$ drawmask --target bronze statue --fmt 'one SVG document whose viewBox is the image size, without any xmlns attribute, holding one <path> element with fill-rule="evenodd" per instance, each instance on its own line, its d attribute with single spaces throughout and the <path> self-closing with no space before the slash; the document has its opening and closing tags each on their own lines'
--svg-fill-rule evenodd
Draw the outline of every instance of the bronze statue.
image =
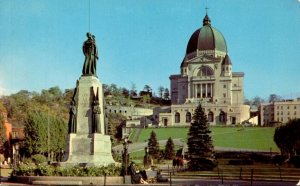
<svg viewBox="0 0 300 186">
<path fill-rule="evenodd" d="M 68 121 L 69 131 L 68 129 L 69 134 L 72 133 L 76 133 L 77 129 L 76 122 L 76 108 L 75 103 L 76 102 L 72 101 L 71 102 L 69 113 L 69 123 Z"/>
<path fill-rule="evenodd" d="M 93 103 L 92 110 L 92 119 L 93 133 L 101 133 L 100 122 L 100 118 L 101 110 L 99 106 L 99 101 L 95 99 Z"/>
<path fill-rule="evenodd" d="M 85 56 L 85 59 L 82 72 L 82 75 L 95 76 L 96 76 L 96 63 L 98 59 L 98 51 L 96 45 L 95 36 L 88 32 L 87 35 L 88 39 L 83 43 L 83 52 Z"/>
</svg>

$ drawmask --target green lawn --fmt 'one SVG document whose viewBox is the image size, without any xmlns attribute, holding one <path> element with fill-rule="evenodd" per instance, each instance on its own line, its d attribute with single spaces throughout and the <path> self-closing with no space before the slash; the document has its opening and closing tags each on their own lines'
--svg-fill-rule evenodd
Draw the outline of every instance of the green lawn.
<svg viewBox="0 0 300 186">
<path fill-rule="evenodd" d="M 279 150 L 273 140 L 273 135 L 276 128 L 266 127 L 262 128 L 258 127 L 248 127 L 244 128 L 240 127 L 211 127 L 212 135 L 214 146 L 221 147 L 229 147 L 234 148 L 249 149 L 270 151 L 270 147 L 274 153 L 274 151 L 279 152 Z M 158 140 L 168 139 L 170 136 L 172 139 L 181 138 L 186 141 L 189 128 L 185 128 L 153 128 L 143 129 L 139 137 L 138 142 L 144 142 L 148 140 L 150 136 L 150 132 L 153 130 L 156 134 Z"/>
</svg>

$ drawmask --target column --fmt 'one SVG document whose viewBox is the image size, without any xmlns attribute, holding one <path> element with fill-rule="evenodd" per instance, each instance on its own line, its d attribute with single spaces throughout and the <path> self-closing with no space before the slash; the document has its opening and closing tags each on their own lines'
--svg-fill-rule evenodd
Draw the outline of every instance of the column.
<svg viewBox="0 0 300 186">
<path fill-rule="evenodd" d="M 208 89 L 207 84 L 205 84 L 205 89 L 206 93 L 205 91 L 205 97 L 207 97 L 207 87 Z"/>
<path fill-rule="evenodd" d="M 211 97 L 214 97 L 213 84 L 211 82 L 210 87 L 210 91 Z"/>
</svg>

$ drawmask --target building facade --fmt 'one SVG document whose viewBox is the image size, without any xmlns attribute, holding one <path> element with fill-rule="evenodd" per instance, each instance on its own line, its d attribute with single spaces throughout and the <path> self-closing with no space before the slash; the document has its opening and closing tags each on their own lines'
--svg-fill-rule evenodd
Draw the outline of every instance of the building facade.
<svg viewBox="0 0 300 186">
<path fill-rule="evenodd" d="M 244 72 L 232 72 L 232 64 L 229 56 L 225 39 L 222 34 L 222 33 L 212 26 L 210 18 L 206 15 L 203 20 L 203 26 L 195 31 L 188 42 L 185 56 L 180 67 L 180 74 L 172 75 L 170 76 L 171 88 L 171 112 L 169 113 L 160 114 L 160 125 L 185 125 L 190 124 L 195 107 L 196 108 L 200 103 L 205 110 L 208 120 L 211 125 L 228 125 L 241 123 L 250 118 L 249 106 L 244 105 L 243 86 Z"/>
<path fill-rule="evenodd" d="M 265 126 L 273 126 L 277 124 L 284 124 L 291 120 L 292 119 L 300 118 L 300 98 L 299 98 L 295 100 L 287 100 L 279 101 L 271 103 L 261 104 L 259 109 L 260 113 L 260 121 L 261 121 L 260 125 Z"/>
</svg>

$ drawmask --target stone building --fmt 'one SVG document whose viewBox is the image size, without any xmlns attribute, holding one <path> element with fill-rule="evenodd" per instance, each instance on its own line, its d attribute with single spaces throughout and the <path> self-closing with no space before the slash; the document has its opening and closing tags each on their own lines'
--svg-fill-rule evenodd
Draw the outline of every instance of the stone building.
<svg viewBox="0 0 300 186">
<path fill-rule="evenodd" d="M 195 108 L 201 103 L 207 115 L 209 123 L 212 125 L 228 125 L 241 123 L 250 118 L 249 110 L 249 106 L 244 105 L 243 86 L 244 72 L 233 72 L 232 69 L 233 66 L 229 56 L 225 39 L 222 34 L 222 33 L 212 26 L 210 18 L 206 15 L 203 20 L 203 26 L 195 31 L 191 36 L 187 45 L 185 56 L 180 66 L 181 74 L 172 75 L 170 76 L 171 86 L 171 113 L 161 113 L 159 117 L 160 125 L 164 126 L 173 125 L 171 126 L 182 125 L 186 125 L 190 123 Z"/>
<path fill-rule="evenodd" d="M 269 103 L 261 104 L 259 109 L 260 115 L 260 125 L 265 126 L 273 126 L 276 124 L 282 124 L 286 123 L 290 120 L 293 119 L 300 118 L 300 98 L 296 99 L 298 100 L 286 100 Z"/>
</svg>

